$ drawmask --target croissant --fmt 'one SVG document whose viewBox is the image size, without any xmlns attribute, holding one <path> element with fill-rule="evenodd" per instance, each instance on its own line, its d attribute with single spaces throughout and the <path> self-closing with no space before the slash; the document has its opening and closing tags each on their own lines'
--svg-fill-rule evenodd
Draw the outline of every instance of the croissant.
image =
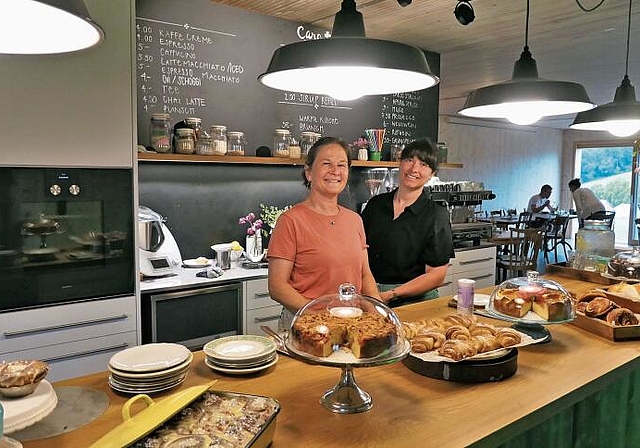
<svg viewBox="0 0 640 448">
<path fill-rule="evenodd" d="M 479 335 L 477 336 L 473 336 L 470 341 L 474 346 L 478 353 L 483 353 L 491 351 L 502 347 L 501 346 L 496 337 L 487 335 Z"/>
<path fill-rule="evenodd" d="M 598 297 L 607 297 L 606 293 L 603 289 L 597 288 L 593 288 L 577 295 L 576 299 L 578 303 L 583 302 L 589 302 Z"/>
<path fill-rule="evenodd" d="M 434 318 L 429 320 L 426 324 L 426 326 L 433 328 L 439 328 L 446 329 L 448 326 L 445 322 L 443 318 Z"/>
<path fill-rule="evenodd" d="M 507 347 L 519 344 L 522 340 L 521 335 L 515 330 L 511 328 L 505 327 L 501 327 L 503 328 L 499 328 L 496 334 L 496 338 L 501 347 Z"/>
<path fill-rule="evenodd" d="M 439 348 L 446 339 L 445 335 L 441 333 L 434 331 L 428 331 L 427 329 L 423 329 L 416 335 L 415 340 L 424 340 L 428 339 L 432 341 L 431 343 L 432 347 L 431 350 Z"/>
<path fill-rule="evenodd" d="M 630 310 L 626 308 L 618 308 L 612 310 L 608 312 L 606 316 L 606 320 L 610 325 L 617 326 L 623 326 L 638 325 L 639 321 L 636 315 Z"/>
<path fill-rule="evenodd" d="M 477 351 L 473 345 L 470 341 L 456 340 L 448 340 L 443 343 L 443 345 L 438 349 L 438 353 L 442 356 L 450 358 L 456 361 L 469 357 L 476 355 Z"/>
<path fill-rule="evenodd" d="M 474 316 L 469 317 L 465 315 L 459 314 L 454 314 L 445 317 L 444 320 L 447 326 L 456 325 L 460 325 L 464 327 L 468 328 L 474 324 L 476 320 Z"/>
<path fill-rule="evenodd" d="M 461 325 L 451 325 L 446 331 L 445 335 L 447 339 L 452 339 L 469 340 L 471 336 L 468 328 Z"/>
<path fill-rule="evenodd" d="M 468 329 L 472 337 L 473 336 L 484 335 L 495 336 L 496 332 L 497 332 L 496 328 L 487 324 L 477 323 Z"/>
<path fill-rule="evenodd" d="M 605 316 L 608 312 L 617 307 L 617 305 L 612 301 L 605 297 L 596 297 L 587 303 L 585 309 L 584 314 L 589 317 L 598 317 Z"/>
</svg>

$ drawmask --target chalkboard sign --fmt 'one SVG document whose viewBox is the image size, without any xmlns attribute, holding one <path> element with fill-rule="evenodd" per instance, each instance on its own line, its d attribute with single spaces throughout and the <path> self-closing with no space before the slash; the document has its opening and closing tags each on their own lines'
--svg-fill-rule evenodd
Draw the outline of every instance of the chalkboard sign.
<svg viewBox="0 0 640 448">
<path fill-rule="evenodd" d="M 136 5 L 136 59 L 138 119 L 138 144 L 149 145 L 149 124 L 152 113 L 170 113 L 172 124 L 189 117 L 200 117 L 205 131 L 212 125 L 226 125 L 228 130 L 244 132 L 247 142 L 247 155 L 253 155 L 259 145 L 272 146 L 272 136 L 276 128 L 289 129 L 294 137 L 309 131 L 340 137 L 348 141 L 356 140 L 366 128 L 386 128 L 385 143 L 404 144 L 414 139 L 427 136 L 437 141 L 437 112 L 439 93 L 437 86 L 421 91 L 391 95 L 363 97 L 354 101 L 339 101 L 328 96 L 279 91 L 263 86 L 256 78 L 266 70 L 274 50 L 280 46 L 301 40 L 324 38 L 329 35 L 328 31 L 306 24 L 280 19 L 214 3 L 208 0 L 137 0 Z M 431 70 L 439 75 L 439 54 L 425 51 Z"/>
</svg>

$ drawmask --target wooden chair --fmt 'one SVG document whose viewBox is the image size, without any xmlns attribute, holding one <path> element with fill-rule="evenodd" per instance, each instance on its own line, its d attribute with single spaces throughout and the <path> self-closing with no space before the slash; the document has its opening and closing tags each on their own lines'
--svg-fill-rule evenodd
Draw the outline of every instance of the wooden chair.
<svg viewBox="0 0 640 448">
<path fill-rule="evenodd" d="M 566 260 L 568 256 L 567 252 L 567 248 L 572 249 L 571 244 L 566 239 L 566 234 L 569 222 L 569 216 L 557 216 L 552 220 L 551 220 L 545 229 L 543 243 L 544 257 L 547 264 L 549 263 L 549 253 L 553 251 L 556 264 L 558 261 L 558 248 L 561 247 L 564 253 L 565 259 Z"/>
<path fill-rule="evenodd" d="M 499 257 L 497 261 L 498 281 L 503 281 L 509 278 L 526 275 L 527 270 L 537 270 L 537 262 L 538 256 L 543 240 L 543 233 L 542 229 L 511 229 L 511 241 L 508 249 L 509 253 Z"/>
</svg>

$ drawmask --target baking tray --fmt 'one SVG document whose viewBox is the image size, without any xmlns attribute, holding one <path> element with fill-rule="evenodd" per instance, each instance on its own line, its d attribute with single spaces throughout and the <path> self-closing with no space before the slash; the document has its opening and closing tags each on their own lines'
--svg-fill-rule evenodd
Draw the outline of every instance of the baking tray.
<svg viewBox="0 0 640 448">
<path fill-rule="evenodd" d="M 546 265 L 546 273 L 553 274 L 563 277 L 581 280 L 584 281 L 606 285 L 610 285 L 618 283 L 620 281 L 610 277 L 606 277 L 597 272 L 581 270 L 572 268 L 566 265 L 565 261 L 560 263 Z"/>
<path fill-rule="evenodd" d="M 636 339 L 640 339 L 640 325 L 626 326 L 611 326 L 604 320 L 597 318 L 588 317 L 576 311 L 574 320 L 571 324 L 608 339 L 612 341 L 619 341 Z M 634 301 L 628 298 L 615 293 L 611 293 L 607 291 L 606 294 L 609 299 L 613 301 L 621 307 L 627 308 L 637 315 L 640 314 L 640 302 Z"/>
<path fill-rule="evenodd" d="M 411 370 L 418 374 L 432 378 L 463 383 L 479 383 L 500 381 L 508 378 L 514 375 L 517 370 L 517 360 L 518 352 L 517 348 L 511 348 L 507 354 L 498 358 L 483 360 L 476 360 L 453 362 L 448 362 L 444 361 L 436 362 L 425 361 L 410 354 L 401 361 Z"/>
<path fill-rule="evenodd" d="M 277 417 L 280 410 L 280 404 L 274 399 L 261 396 L 214 390 L 214 381 L 204 385 L 195 386 L 182 390 L 162 400 L 156 402 L 147 395 L 143 394 L 137 395 L 128 400 L 123 406 L 122 411 L 123 422 L 90 446 L 103 448 L 133 446 L 154 446 L 145 444 L 145 440 L 167 425 L 171 427 L 174 422 L 183 415 L 181 411 L 193 405 L 206 394 L 217 395 L 222 400 L 232 400 L 241 401 L 255 399 L 260 400 L 268 410 L 268 415 L 264 423 L 246 444 L 233 445 L 239 447 L 264 448 L 270 445 L 274 435 Z M 143 402 L 148 406 L 132 416 L 131 408 L 138 401 Z M 198 437 L 202 438 L 208 436 L 198 432 Z M 228 406 L 238 408 L 237 404 Z M 241 414 L 237 409 L 237 415 Z"/>
</svg>

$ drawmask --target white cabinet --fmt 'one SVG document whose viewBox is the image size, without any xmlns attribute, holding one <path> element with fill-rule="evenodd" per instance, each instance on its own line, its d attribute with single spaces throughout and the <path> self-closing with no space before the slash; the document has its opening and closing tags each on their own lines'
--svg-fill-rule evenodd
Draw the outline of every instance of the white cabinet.
<svg viewBox="0 0 640 448">
<path fill-rule="evenodd" d="M 471 279 L 476 281 L 476 289 L 482 288 L 495 285 L 496 247 L 494 246 L 456 252 L 456 257 L 450 260 L 448 271 L 442 286 L 438 289 L 440 297 L 444 296 L 455 295 L 457 292 L 457 280 L 463 278 Z"/>
<path fill-rule="evenodd" d="M 252 280 L 248 280 L 244 282 L 243 293 L 243 307 L 244 313 L 243 334 L 266 335 L 260 328 L 261 325 L 266 325 L 271 327 L 272 329 L 277 330 L 278 322 L 282 309 L 282 305 L 270 298 L 267 278 Z"/>
<path fill-rule="evenodd" d="M 90 301 L 0 314 L 0 360 L 35 358 L 48 362 L 50 366 L 50 372 L 47 378 L 54 381 L 106 370 L 108 359 L 116 352 L 137 344 L 137 317 L 135 296 L 121 298 Z"/>
</svg>

